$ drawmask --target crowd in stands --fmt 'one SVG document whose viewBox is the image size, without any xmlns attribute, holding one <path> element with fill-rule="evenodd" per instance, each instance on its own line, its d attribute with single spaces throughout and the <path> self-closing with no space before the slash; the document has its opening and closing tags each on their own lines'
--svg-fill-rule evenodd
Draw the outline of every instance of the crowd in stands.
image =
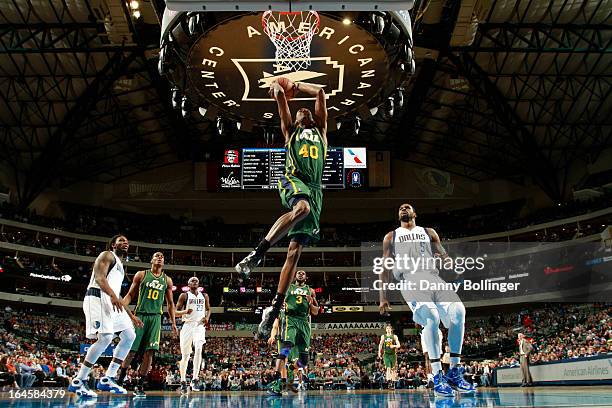
<svg viewBox="0 0 612 408">
<path fill-rule="evenodd" d="M 268 225 L 227 224 L 217 217 L 204 222 L 193 222 L 183 218 L 175 219 L 167 215 L 148 215 L 66 203 L 62 204 L 64 218 L 45 217 L 29 210 L 19 211 L 7 202 L 0 204 L 0 218 L 49 227 L 58 230 L 109 237 L 120 231 L 134 240 L 160 244 L 179 244 L 204 246 L 249 247 L 260 240 Z M 441 236 L 445 239 L 503 231 L 573 216 L 608 207 L 612 193 L 586 201 L 567 201 L 532 213 L 526 216 L 520 216 L 526 200 L 519 200 L 450 211 L 419 212 L 419 224 L 433 227 L 442 232 Z M 320 246 L 358 246 L 363 242 L 378 242 L 390 230 L 397 226 L 394 217 L 386 222 L 351 224 L 322 224 Z M 37 237 L 33 234 L 21 238 L 22 243 L 84 254 L 97 254 L 101 248 L 75 245 L 73 240 L 57 237 Z M 200 264 L 202 260 L 187 254 L 182 261 L 188 264 Z M 540 239 L 551 240 L 558 239 L 558 232 L 556 238 L 551 235 Z M 576 230 L 571 233 L 586 233 Z M 214 258 L 209 261 L 214 265 Z"/>
<path fill-rule="evenodd" d="M 532 337 L 535 350 L 530 357 L 533 363 L 592 356 L 601 354 L 612 353 L 612 306 L 606 305 L 601 306 L 556 304 L 549 308 L 537 309 L 530 313 L 520 314 L 521 324 L 527 337 Z M 514 353 L 501 359 L 498 365 L 516 365 L 518 360 L 518 351 L 513 349 Z"/>
<path fill-rule="evenodd" d="M 497 367 L 518 365 L 516 338 L 518 332 L 524 332 L 533 345 L 532 363 L 545 362 L 612 353 L 612 306 L 603 304 L 550 304 L 523 310 L 507 315 L 495 314 L 483 319 L 471 320 L 466 324 L 464 355 L 466 375 L 480 385 L 490 385 L 492 372 Z M 6 308 L 3 325 L 0 334 L 0 384 L 23 387 L 40 386 L 47 384 L 64 385 L 78 369 L 78 352 L 80 343 L 91 341 L 84 339 L 82 320 L 31 310 L 13 310 Z M 382 387 L 384 383 L 384 368 L 376 356 L 379 336 L 359 334 L 316 334 L 312 337 L 308 383 L 310 387 L 319 388 Z M 272 380 L 275 349 L 259 339 L 209 336 L 205 346 L 201 378 L 208 389 L 239 390 L 260 389 Z M 426 370 L 418 336 L 407 336 L 401 339 L 402 346 L 398 354 L 398 388 L 418 387 L 426 383 Z M 169 332 L 164 332 L 156 364 L 149 377 L 150 386 L 171 389 L 178 384 L 178 372 L 176 363 L 180 358 L 178 339 Z M 92 371 L 91 385 L 104 374 L 101 366 Z M 128 373 L 128 383 L 134 376 L 133 370 Z"/>
</svg>

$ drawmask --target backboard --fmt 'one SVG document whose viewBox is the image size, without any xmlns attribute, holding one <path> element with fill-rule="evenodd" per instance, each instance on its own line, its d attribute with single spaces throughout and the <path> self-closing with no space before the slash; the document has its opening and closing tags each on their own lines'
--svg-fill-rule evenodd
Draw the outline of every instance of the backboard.
<svg viewBox="0 0 612 408">
<path fill-rule="evenodd" d="M 175 11 L 209 11 L 213 12 L 226 11 L 264 11 L 268 10 L 281 11 L 305 11 L 309 10 L 324 11 L 377 11 L 410 10 L 414 4 L 414 0 L 358 0 L 342 1 L 320 0 L 274 0 L 270 1 L 254 0 L 166 0 L 166 5 L 168 9 Z"/>
</svg>

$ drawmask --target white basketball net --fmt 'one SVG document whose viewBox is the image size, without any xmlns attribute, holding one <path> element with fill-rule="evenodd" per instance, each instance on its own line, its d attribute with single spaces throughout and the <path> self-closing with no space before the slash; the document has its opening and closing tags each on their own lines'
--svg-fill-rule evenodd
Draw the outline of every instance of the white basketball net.
<svg viewBox="0 0 612 408">
<path fill-rule="evenodd" d="M 262 17 L 262 24 L 264 31 L 268 36 L 276 48 L 275 59 L 277 64 L 281 65 L 295 71 L 303 70 L 309 67 L 311 63 L 310 58 L 310 47 L 312 38 L 318 31 L 320 20 L 318 13 L 314 11 L 290 12 L 283 12 L 265 11 Z"/>
</svg>

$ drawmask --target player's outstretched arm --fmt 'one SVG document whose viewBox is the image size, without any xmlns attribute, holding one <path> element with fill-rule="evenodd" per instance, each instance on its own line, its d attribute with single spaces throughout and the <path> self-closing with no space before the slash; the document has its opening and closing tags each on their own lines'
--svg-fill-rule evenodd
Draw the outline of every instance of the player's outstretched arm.
<svg viewBox="0 0 612 408">
<path fill-rule="evenodd" d="M 277 81 L 273 81 L 270 86 L 270 94 L 277 102 L 278 109 L 281 122 L 281 129 L 283 133 L 285 140 L 285 145 L 288 141 L 290 136 L 290 131 L 292 124 L 292 118 L 284 90 L 278 83 Z"/>
<path fill-rule="evenodd" d="M 327 138 L 326 134 L 327 130 L 327 121 L 328 115 L 326 105 L 326 95 L 324 89 L 321 87 L 314 85 L 302 83 L 297 83 L 296 86 L 298 91 L 300 91 L 316 97 L 314 116 L 315 121 L 317 122 L 317 126 L 321 131 L 322 135 L 325 140 L 326 145 L 327 143 Z"/>
</svg>

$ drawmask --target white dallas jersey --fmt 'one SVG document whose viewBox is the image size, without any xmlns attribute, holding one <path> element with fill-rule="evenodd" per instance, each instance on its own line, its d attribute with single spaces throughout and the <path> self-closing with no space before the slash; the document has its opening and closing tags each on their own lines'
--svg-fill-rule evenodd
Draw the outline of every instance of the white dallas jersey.
<svg viewBox="0 0 612 408">
<path fill-rule="evenodd" d="M 399 227 L 393 232 L 393 241 L 392 256 L 396 258 L 396 266 L 393 271 L 395 278 L 400 280 L 414 273 L 424 272 L 437 273 L 431 246 L 431 239 L 429 233 L 422 227 L 416 226 L 410 229 Z M 402 261 L 398 268 L 397 257 L 399 255 Z"/>
<path fill-rule="evenodd" d="M 187 291 L 187 300 L 186 304 L 185 309 L 192 309 L 192 312 L 188 314 L 182 316 L 184 322 L 198 322 L 205 318 L 206 314 L 205 305 L 205 298 L 200 291 L 196 296 L 191 291 Z"/>
<path fill-rule="evenodd" d="M 115 263 L 109 270 L 106 277 L 109 284 L 114 293 L 118 296 L 120 296 L 120 292 L 125 275 L 124 268 L 121 260 L 115 253 L 111 251 L 115 259 Z M 92 273 L 88 287 L 89 288 L 96 288 L 101 289 L 95 279 L 95 274 L 92 269 Z"/>
</svg>

